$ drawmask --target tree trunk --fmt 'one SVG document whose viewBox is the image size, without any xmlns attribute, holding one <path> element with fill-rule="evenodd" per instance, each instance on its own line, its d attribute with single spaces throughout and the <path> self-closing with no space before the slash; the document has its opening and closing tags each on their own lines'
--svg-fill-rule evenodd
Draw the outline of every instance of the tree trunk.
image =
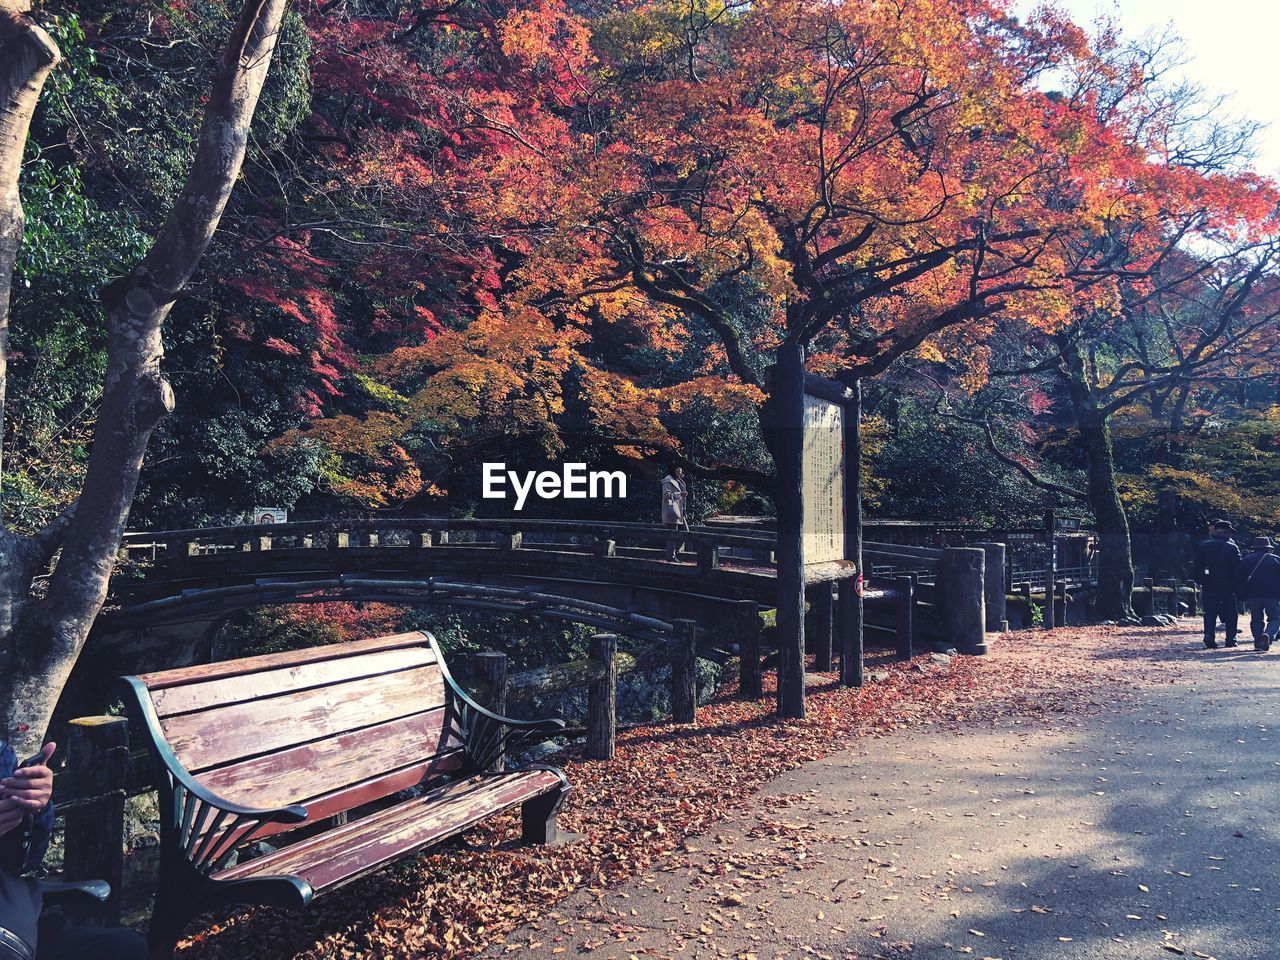
<svg viewBox="0 0 1280 960">
<path fill-rule="evenodd" d="M 29 127 L 45 80 L 61 56 L 53 40 L 10 0 L 0 0 L 0 439 L 3 435 L 7 374 L 8 333 L 13 272 L 23 233 L 24 216 L 19 193 L 19 179 Z M 12 645 L 3 642 L 21 615 L 29 597 L 32 579 L 47 559 L 43 546 L 35 540 L 13 534 L 5 528 L 0 512 L 0 677 L 8 677 L 14 668 Z M 3 444 L 0 444 L 0 508 L 3 504 Z"/>
<path fill-rule="evenodd" d="M 8 667 L 0 678 L 0 727 L 20 750 L 33 750 L 46 730 L 58 698 L 105 597 L 138 482 L 149 437 L 157 424 L 173 408 L 174 396 L 161 371 L 163 322 L 199 263 L 219 223 L 242 165 L 251 122 L 272 57 L 286 0 L 247 0 L 216 69 L 195 156 L 184 187 L 150 250 L 130 274 L 110 284 L 103 293 L 108 315 L 107 371 L 88 467 L 80 496 L 61 543 L 62 550 L 45 599 L 27 605 L 0 643 Z"/>
<path fill-rule="evenodd" d="M 1130 602 L 1134 579 L 1130 532 L 1126 514 L 1117 489 L 1109 423 L 1101 421 L 1081 424 L 1081 437 L 1088 461 L 1087 490 L 1096 521 L 1099 539 L 1099 581 L 1097 590 L 1096 611 L 1102 619 L 1121 620 L 1135 616 Z"/>
<path fill-rule="evenodd" d="M 1066 365 L 1065 376 L 1086 460 L 1086 489 L 1090 506 L 1095 516 L 1099 541 L 1099 569 L 1095 611 L 1100 618 L 1118 621 L 1135 617 L 1131 601 L 1134 578 L 1130 532 L 1126 513 L 1118 492 L 1110 427 L 1105 412 L 1101 410 L 1093 393 L 1083 359 L 1073 343 L 1062 349 Z"/>
<path fill-rule="evenodd" d="M 9 0 L 0 0 L 0 438 L 3 433 L 7 367 L 8 331 L 13 270 L 23 233 L 24 219 L 18 185 L 24 150 L 30 124 L 45 80 L 60 58 L 60 52 L 52 39 Z M 7 565 L 9 544 L 0 542 L 0 557 Z M 3 474 L 3 447 L 0 443 L 0 478 Z M 4 490 L 0 485 L 0 504 Z"/>
</svg>

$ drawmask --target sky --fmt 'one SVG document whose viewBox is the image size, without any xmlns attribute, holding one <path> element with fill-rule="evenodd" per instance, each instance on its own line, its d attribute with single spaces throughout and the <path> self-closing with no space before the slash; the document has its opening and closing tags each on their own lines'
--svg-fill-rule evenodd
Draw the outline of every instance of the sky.
<svg viewBox="0 0 1280 960">
<path fill-rule="evenodd" d="M 1160 30 L 1170 26 L 1182 40 L 1189 60 L 1182 69 L 1187 79 L 1215 94 L 1229 94 L 1232 111 L 1268 125 L 1258 136 L 1256 168 L 1262 173 L 1280 177 L 1280 0 L 1055 0 L 1054 5 L 1066 11 L 1080 26 L 1092 26 L 1100 13 L 1116 18 L 1127 35 L 1140 35 L 1153 28 Z M 1016 10 L 1024 14 L 1039 4 L 1033 0 L 1016 0 Z"/>
</svg>

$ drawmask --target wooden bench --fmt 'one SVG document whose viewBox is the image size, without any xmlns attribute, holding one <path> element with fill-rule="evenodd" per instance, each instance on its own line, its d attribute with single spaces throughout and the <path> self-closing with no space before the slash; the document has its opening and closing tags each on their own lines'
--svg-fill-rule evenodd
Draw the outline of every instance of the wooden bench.
<svg viewBox="0 0 1280 960">
<path fill-rule="evenodd" d="M 433 638 L 423 631 L 122 678 L 128 707 L 145 731 L 156 766 L 161 816 L 161 862 L 150 936 L 153 958 L 169 958 L 187 922 L 208 909 L 236 903 L 298 908 L 323 894 L 468 828 L 492 814 L 522 804 L 523 840 L 538 843 L 554 841 L 556 816 L 569 784 L 561 770 L 543 765 L 500 772 L 504 753 L 558 734 L 562 721 L 516 721 L 501 717 L 476 704 L 454 681 Z M 275 849 L 255 857 L 249 848 L 264 839 Z"/>
</svg>

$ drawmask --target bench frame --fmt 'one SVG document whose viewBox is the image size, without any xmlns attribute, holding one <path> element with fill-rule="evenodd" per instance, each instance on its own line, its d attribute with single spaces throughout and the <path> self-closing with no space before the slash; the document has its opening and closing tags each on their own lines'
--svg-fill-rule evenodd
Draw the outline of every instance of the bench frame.
<svg viewBox="0 0 1280 960">
<path fill-rule="evenodd" d="M 305 806 L 296 804 L 275 808 L 255 808 L 229 801 L 200 784 L 184 767 L 164 735 L 147 683 L 135 676 L 120 677 L 126 706 L 143 727 L 157 772 L 161 849 L 157 890 L 149 932 L 152 959 L 170 959 L 188 921 L 202 912 L 235 904 L 253 904 L 300 910 L 318 894 L 302 877 L 283 875 L 219 881 L 211 875 L 229 866 L 232 856 L 269 824 L 303 824 L 309 817 Z M 449 728 L 462 746 L 463 763 L 445 783 L 487 773 L 499 778 L 503 756 L 560 734 L 566 724 L 558 719 L 523 721 L 498 715 L 473 700 L 454 679 L 432 634 L 423 631 L 425 643 L 433 650 L 445 684 Z M 571 785 L 558 767 L 529 763 L 518 770 L 543 769 L 557 774 L 561 786 L 521 802 L 522 841 L 530 845 L 556 842 L 558 812 Z M 421 848 L 405 851 L 402 859 L 474 826 L 464 823 Z M 373 868 L 321 892 L 326 893 L 381 868 Z"/>
</svg>

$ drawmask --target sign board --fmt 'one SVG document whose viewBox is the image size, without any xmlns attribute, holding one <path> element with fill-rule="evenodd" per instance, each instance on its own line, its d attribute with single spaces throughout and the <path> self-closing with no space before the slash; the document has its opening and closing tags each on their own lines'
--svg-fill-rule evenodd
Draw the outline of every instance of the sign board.
<svg viewBox="0 0 1280 960">
<path fill-rule="evenodd" d="M 845 411 L 842 405 L 807 393 L 804 398 L 802 476 L 804 509 L 803 515 L 804 564 L 823 563 L 845 559 L 844 420 Z"/>
<path fill-rule="evenodd" d="M 288 513 L 286 509 L 278 507 L 254 507 L 252 523 L 256 525 L 283 524 L 288 522 Z"/>
</svg>

